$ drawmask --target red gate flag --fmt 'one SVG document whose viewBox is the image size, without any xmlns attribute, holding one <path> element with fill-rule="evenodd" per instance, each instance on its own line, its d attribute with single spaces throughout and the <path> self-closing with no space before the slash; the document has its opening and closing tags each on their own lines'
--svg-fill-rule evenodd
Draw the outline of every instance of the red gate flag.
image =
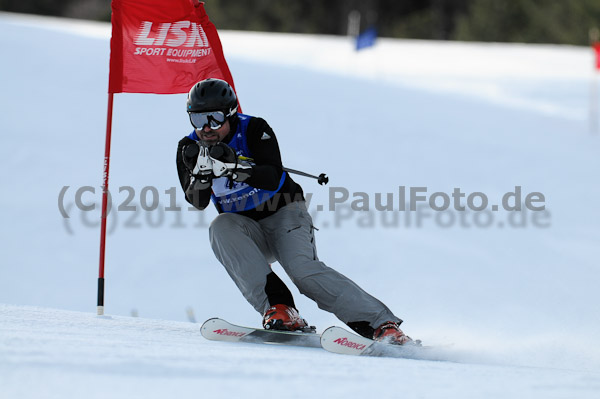
<svg viewBox="0 0 600 399">
<path fill-rule="evenodd" d="M 204 9 L 204 3 L 196 0 L 112 0 L 112 29 L 109 86 L 109 93 L 150 93 L 163 94 L 186 93 L 196 82 L 208 78 L 218 78 L 226 81 L 233 87 L 233 80 L 223 54 L 222 46 L 215 27 L 210 21 Z"/>
<path fill-rule="evenodd" d="M 218 78 L 226 81 L 235 89 L 232 77 L 224 57 L 221 44 L 215 27 L 210 21 L 204 9 L 204 3 L 197 0 L 112 0 L 112 28 L 106 134 L 103 179 L 103 188 L 101 221 L 97 311 L 99 316 L 104 314 L 104 282 L 109 170 L 112 127 L 112 116 L 114 92 L 167 94 L 187 93 L 192 86 L 199 81 L 208 78 Z"/>
<path fill-rule="evenodd" d="M 600 69 L 600 42 L 594 42 L 592 45 L 593 48 L 595 53 L 595 65 L 596 69 Z"/>
</svg>

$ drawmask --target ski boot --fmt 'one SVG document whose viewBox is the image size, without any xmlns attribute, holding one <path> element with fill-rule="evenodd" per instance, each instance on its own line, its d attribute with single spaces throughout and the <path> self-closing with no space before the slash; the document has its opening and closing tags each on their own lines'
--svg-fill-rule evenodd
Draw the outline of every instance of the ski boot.
<svg viewBox="0 0 600 399">
<path fill-rule="evenodd" d="M 307 322 L 301 317 L 296 309 L 287 305 L 279 304 L 270 307 L 265 313 L 263 317 L 263 327 L 267 330 L 276 330 L 293 331 L 312 332 L 316 331 L 314 326 L 308 326 Z"/>
<path fill-rule="evenodd" d="M 377 328 L 374 332 L 373 336 L 373 340 L 385 343 L 399 345 L 403 345 L 409 343 L 413 343 L 412 339 L 406 335 L 404 333 L 399 327 L 398 323 L 389 321 L 383 324 Z"/>
</svg>

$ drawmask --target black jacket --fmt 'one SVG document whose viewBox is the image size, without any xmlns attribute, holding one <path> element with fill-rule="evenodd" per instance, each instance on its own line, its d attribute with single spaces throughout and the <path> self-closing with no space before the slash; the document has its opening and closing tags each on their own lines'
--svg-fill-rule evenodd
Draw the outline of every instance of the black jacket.
<svg viewBox="0 0 600 399">
<path fill-rule="evenodd" d="M 270 191 L 276 190 L 279 185 L 283 169 L 279 147 L 274 132 L 264 119 L 252 117 L 249 122 L 246 133 L 248 147 L 252 155 L 254 165 L 251 177 L 244 182 L 253 187 Z M 262 219 L 274 213 L 282 207 L 292 202 L 304 200 L 302 188 L 288 174 L 281 188 L 273 198 L 273 201 L 253 209 L 236 213 L 258 220 Z M 188 202 L 198 209 L 203 210 L 208 206 L 212 192 L 211 188 L 204 190 L 197 190 L 191 193 L 187 190 L 190 184 L 191 177 L 190 173 L 183 163 L 183 148 L 195 141 L 185 136 L 178 145 L 176 162 L 180 183 L 184 192 L 189 192 L 185 197 Z M 229 143 L 237 128 L 237 119 L 234 118 L 229 135 L 222 142 Z M 271 138 L 262 141 L 264 132 Z M 218 213 L 224 212 L 221 208 L 217 206 Z"/>
</svg>

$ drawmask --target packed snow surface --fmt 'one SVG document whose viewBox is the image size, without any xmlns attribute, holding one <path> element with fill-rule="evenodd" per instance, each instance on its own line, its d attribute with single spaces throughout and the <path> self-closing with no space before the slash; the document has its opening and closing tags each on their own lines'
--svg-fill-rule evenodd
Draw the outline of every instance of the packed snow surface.
<svg viewBox="0 0 600 399">
<path fill-rule="evenodd" d="M 208 226 L 217 211 L 188 211 L 177 179 L 174 160 L 177 141 L 192 130 L 184 110 L 186 95 L 116 94 L 114 106 L 110 185 L 115 211 L 110 214 L 106 258 L 106 317 L 95 316 L 99 237 L 99 214 L 106 120 L 110 24 L 1 13 L 0 24 L 2 90 L 0 96 L 1 257 L 0 270 L 0 398 L 264 397 L 271 395 L 295 397 L 370 397 L 398 392 L 402 397 L 597 398 L 600 394 L 600 267 L 600 208 L 600 136 L 594 107 L 598 84 L 590 49 L 570 46 L 464 43 L 380 39 L 375 47 L 356 53 L 349 38 L 240 32 L 220 32 L 244 113 L 265 117 L 277 135 L 285 166 L 315 174 L 328 173 L 330 185 L 321 187 L 313 180 L 296 176 L 310 200 L 320 258 L 383 301 L 402 319 L 405 332 L 445 351 L 446 361 L 359 358 L 331 354 L 319 349 L 209 342 L 200 337 L 198 324 L 187 320 L 191 313 L 199 323 L 215 315 L 241 325 L 258 326 L 261 318 L 245 301 L 214 256 L 208 242 Z M 457 187 L 464 194 L 485 193 L 490 208 L 518 186 L 524 199 L 530 192 L 543 194 L 544 211 L 458 211 L 451 207 L 443 212 L 421 207 L 416 212 L 398 212 L 403 188 L 421 187 L 450 196 Z M 292 289 L 301 314 L 320 330 L 341 322 Z M 394 211 L 376 209 L 390 197 Z M 160 202 L 156 210 L 146 211 L 154 197 Z M 272 267 L 292 287 L 279 264 Z M 81 211 L 82 205 L 96 204 L 95 210 Z"/>
</svg>

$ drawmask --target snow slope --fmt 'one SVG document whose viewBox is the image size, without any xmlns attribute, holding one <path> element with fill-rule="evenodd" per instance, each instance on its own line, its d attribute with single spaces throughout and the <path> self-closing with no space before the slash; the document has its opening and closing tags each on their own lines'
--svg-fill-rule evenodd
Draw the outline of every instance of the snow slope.
<svg viewBox="0 0 600 399">
<path fill-rule="evenodd" d="M 92 314 L 32 307 L 0 305 L 0 316 L 9 328 L 2 329 L 0 375 L 3 397 L 86 398 L 242 397 L 257 398 L 277 392 L 291 398 L 310 397 L 369 397 L 392 392 L 407 398 L 425 397 L 496 398 L 541 397 L 547 398 L 592 397 L 600 382 L 597 373 L 560 369 L 483 364 L 475 358 L 460 362 L 441 362 L 349 357 L 329 353 L 317 348 L 301 348 L 247 344 L 216 343 L 205 340 L 199 335 L 197 324 L 115 316 L 97 317 Z"/>
<path fill-rule="evenodd" d="M 83 186 L 95 186 L 96 194 L 85 193 L 84 203 L 99 203 L 104 140 L 110 28 L 107 24 L 35 17 L 1 13 L 0 178 L 2 182 L 0 240 L 0 387 L 5 397 L 164 396 L 175 392 L 182 396 L 216 392 L 226 381 L 229 392 L 264 396 L 264 389 L 283 390 L 293 383 L 292 396 L 367 394 L 401 390 L 409 397 L 596 397 L 600 390 L 599 243 L 599 134 L 590 134 L 588 117 L 592 56 L 588 49 L 575 47 L 381 40 L 375 48 L 356 54 L 345 38 L 222 31 L 221 37 L 245 113 L 264 116 L 277 132 L 286 166 L 331 176 L 330 187 L 322 187 L 307 178 L 295 178 L 311 196 L 320 257 L 389 305 L 403 319 L 406 332 L 433 345 L 451 344 L 455 362 L 424 362 L 345 358 L 314 350 L 210 343 L 197 336 L 198 325 L 185 322 L 188 306 L 200 321 L 217 315 L 244 325 L 259 325 L 259 316 L 248 306 L 211 253 L 206 229 L 216 212 L 165 212 L 174 194 L 179 205 L 184 206 L 174 169 L 174 144 L 191 129 L 184 113 L 185 94 L 171 96 L 120 94 L 115 99 L 110 185 L 117 206 L 127 198 L 127 185 L 135 191 L 136 212 L 112 212 L 107 250 L 106 318 L 94 317 L 98 255 L 98 210 L 82 213 L 74 204 L 76 190 Z M 547 207 L 544 214 L 492 213 L 492 222 L 482 224 L 474 213 L 432 213 L 402 215 L 386 212 L 349 212 L 349 201 L 336 212 L 327 212 L 332 187 L 344 188 L 350 192 L 398 194 L 398 186 L 426 186 L 429 192 L 485 192 L 493 203 L 515 187 L 544 193 Z M 295 291 L 301 314 L 320 328 L 340 323 Z M 154 213 L 140 210 L 140 194 L 147 185 L 157 188 L 161 206 Z M 62 202 L 70 218 L 62 218 L 58 203 Z M 297 360 L 280 367 L 282 356 Z M 144 318 L 126 317 L 134 310 Z M 68 185 L 63 202 L 58 194 Z"/>
</svg>

